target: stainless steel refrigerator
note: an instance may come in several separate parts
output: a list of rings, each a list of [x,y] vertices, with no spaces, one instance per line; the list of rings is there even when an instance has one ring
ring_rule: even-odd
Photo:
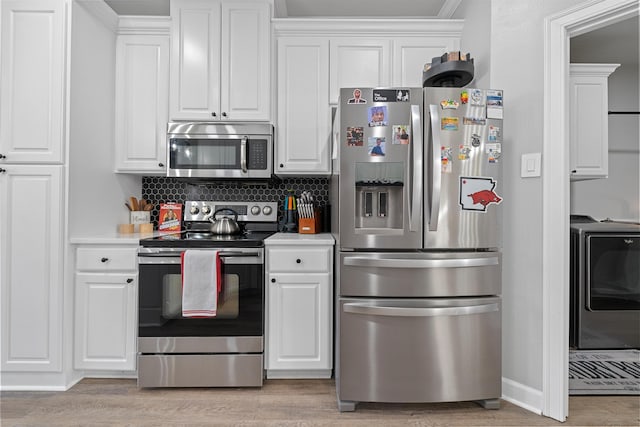
[[[501,166],[503,91],[463,88],[341,88],[338,143],[339,147],[339,256],[336,310],[336,382],[339,410],[354,410],[357,402],[435,402],[475,400],[490,408],[498,408],[501,391],[501,255],[500,250]]]

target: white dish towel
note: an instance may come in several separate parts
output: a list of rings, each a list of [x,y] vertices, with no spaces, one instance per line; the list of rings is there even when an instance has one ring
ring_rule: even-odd
[[[212,317],[216,316],[218,297],[218,293],[221,287],[220,276],[220,259],[218,251],[210,250],[187,250],[182,253],[182,317]]]

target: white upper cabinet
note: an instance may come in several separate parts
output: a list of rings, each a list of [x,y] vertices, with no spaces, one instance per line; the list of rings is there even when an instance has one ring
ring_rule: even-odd
[[[64,141],[64,114],[65,2],[46,0],[1,0],[0,91],[0,163],[63,163]]]
[[[455,51],[459,50],[459,40],[454,38],[430,37],[399,37],[393,39],[393,56],[391,61],[392,67],[392,86],[411,87],[422,87],[422,75],[425,63],[430,63],[433,57],[440,57],[444,52]]]
[[[329,45],[328,40],[305,37],[286,37],[278,40],[278,112],[277,119],[278,127],[276,148],[275,169],[277,174],[287,174],[330,173],[329,150],[331,146],[329,142],[331,127],[328,95]]]
[[[385,87],[390,86],[391,44],[390,40],[379,40],[356,37],[345,37],[347,38],[332,39],[330,43],[330,103],[334,104],[338,102],[340,88],[347,87]]]
[[[570,64],[570,162],[571,180],[606,178],[608,174],[608,77],[620,64]]]
[[[270,120],[270,6],[266,1],[210,0],[172,0],[171,5],[171,19],[170,118],[174,120]]]
[[[120,34],[117,39],[116,54],[115,171],[164,175],[166,171],[166,138],[168,115],[169,73],[169,26],[167,20],[164,34],[145,34],[143,29],[139,34]]]
[[[119,37],[117,45],[116,82],[116,162],[115,171],[120,172],[140,172],[152,174],[166,174],[166,130],[168,118],[168,98],[169,38],[159,36],[127,35]]]
[[[275,172],[279,175],[331,175],[331,161],[336,142],[331,138],[338,129],[334,129],[333,116],[339,96],[339,89],[343,87],[387,87],[392,86],[421,87],[424,64],[448,51],[459,50],[463,20],[396,20],[290,19],[275,19],[274,32],[277,39],[277,88],[274,92],[277,97],[276,146]]]

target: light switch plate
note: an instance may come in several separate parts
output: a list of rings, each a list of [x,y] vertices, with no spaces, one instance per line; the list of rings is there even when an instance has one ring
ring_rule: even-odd
[[[541,174],[541,153],[528,153],[522,155],[521,162],[521,177],[539,177]]]

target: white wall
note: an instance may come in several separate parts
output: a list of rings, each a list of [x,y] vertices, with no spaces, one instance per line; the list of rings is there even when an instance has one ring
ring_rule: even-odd
[[[520,178],[520,162],[522,153],[542,152],[544,119],[543,115],[544,69],[544,18],[580,3],[580,0],[490,0],[490,20],[491,28],[490,43],[489,86],[504,89],[503,174],[502,192],[504,196],[503,245],[503,396],[536,412],[542,412],[542,383],[543,379],[542,342],[543,299],[542,288],[542,182],[541,178]],[[466,22],[461,46],[472,46],[475,37],[484,40],[484,27],[476,23],[468,27]],[[474,0],[463,0],[460,11],[468,11],[462,18],[472,22],[476,17]]]
[[[452,17],[454,19],[465,19],[460,46],[460,51],[464,53],[470,53],[474,61],[474,80],[467,86],[482,88],[495,88],[490,85],[489,77],[491,43],[490,45],[491,25],[491,0],[475,0],[473,1],[463,1],[457,9]]]
[[[86,237],[116,232],[118,222],[128,223],[128,213],[124,205],[125,200],[132,195],[140,196],[141,191],[141,177],[133,175],[118,175],[113,172],[114,136],[115,64],[116,28],[109,28],[104,18],[98,19],[92,12],[97,4],[87,7],[88,1],[75,1],[73,12],[71,50],[70,125],[69,168],[69,237]],[[93,3],[101,3],[105,8],[98,11],[112,14],[111,19],[117,26],[117,18],[112,10],[100,2]]]
[[[609,115],[609,177],[605,179],[572,182],[570,187],[571,193],[571,214],[586,214],[598,219],[612,218],[640,222],[640,216],[640,115]],[[605,28],[571,39],[571,63],[618,63],[622,65],[609,77],[609,111],[640,111],[640,80],[638,62],[639,43],[638,18],[613,25],[618,26],[634,23],[635,33],[625,41],[625,49],[615,49],[607,43]],[[620,40],[610,40],[616,42]]]

